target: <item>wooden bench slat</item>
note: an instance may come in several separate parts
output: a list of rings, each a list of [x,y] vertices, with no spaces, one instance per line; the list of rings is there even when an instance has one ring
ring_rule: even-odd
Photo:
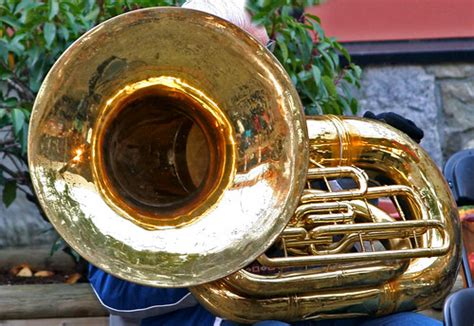
[[[83,317],[95,317],[108,316],[108,312],[102,306],[97,299],[89,284],[83,283],[74,285],[60,284],[36,285],[10,285],[0,286],[0,320],[11,319],[25,319]]]

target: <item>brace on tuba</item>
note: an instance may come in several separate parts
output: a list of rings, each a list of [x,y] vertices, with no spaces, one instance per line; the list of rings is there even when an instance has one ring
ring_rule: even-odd
[[[213,15],[180,8],[154,8],[129,12],[105,22],[82,36],[60,57],[44,81],[34,106],[29,133],[29,167],[37,196],[54,227],[71,247],[94,265],[118,277],[141,284],[162,287],[192,287],[192,292],[205,306],[219,316],[245,322],[263,319],[294,320],[361,316],[424,308],[445,296],[454,281],[460,262],[460,227],[455,204],[441,174],[425,152],[403,134],[382,123],[362,119],[327,116],[305,118],[298,95],[286,73],[271,53],[238,27]],[[392,207],[392,212],[381,208],[383,201]],[[255,266],[268,274],[251,272]]]
[[[309,133],[310,165],[306,178],[307,184],[293,217],[274,245],[271,257],[265,253],[258,258],[257,273],[250,267],[219,280],[191,288],[192,293],[207,308],[221,317],[241,322],[253,322],[259,320],[279,320],[292,321],[312,319],[347,318],[390,314],[394,312],[427,308],[447,295],[456,277],[459,265],[459,222],[456,209],[441,173],[424,150],[404,134],[385,124],[358,118],[323,116],[307,118],[307,124]],[[353,180],[353,189],[335,189],[328,179]],[[310,189],[314,179],[324,180],[328,191]],[[392,204],[393,210],[382,210],[375,205],[374,199]]]

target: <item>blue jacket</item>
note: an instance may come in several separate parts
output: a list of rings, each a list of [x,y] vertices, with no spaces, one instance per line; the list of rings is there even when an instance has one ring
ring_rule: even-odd
[[[89,279],[93,289],[102,305],[113,315],[135,320],[141,320],[141,326],[237,326],[237,323],[222,320],[216,317],[199,305],[190,292],[184,288],[173,289],[148,287],[125,281],[108,274],[94,266],[90,265],[89,272]],[[291,324],[295,326],[442,326],[441,322],[417,313],[405,312],[379,318],[369,318],[336,320],[306,321]],[[262,321],[253,326],[288,326],[289,324],[276,321]]]
[[[214,316],[200,305],[197,302],[188,290],[184,288],[173,289],[167,288],[157,288],[144,286],[125,281],[108,274],[94,266],[90,264],[89,271],[89,279],[93,289],[102,305],[109,310],[111,314],[138,320],[143,319],[141,325],[153,325],[174,326],[178,325],[189,326],[199,325],[206,326],[212,326],[219,323],[220,319]]]

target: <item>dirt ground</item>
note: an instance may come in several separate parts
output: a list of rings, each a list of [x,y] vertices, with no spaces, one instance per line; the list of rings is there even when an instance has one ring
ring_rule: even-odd
[[[35,276],[27,277],[23,277],[11,275],[9,271],[0,271],[0,285],[13,285],[36,284],[48,284],[65,283],[69,283],[66,281],[70,280],[71,275],[66,273],[56,272],[53,276],[43,277],[33,277]],[[86,282],[85,278],[81,277],[77,282]]]

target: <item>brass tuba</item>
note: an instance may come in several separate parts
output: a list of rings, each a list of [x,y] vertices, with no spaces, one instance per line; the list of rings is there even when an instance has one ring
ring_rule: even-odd
[[[456,208],[445,181],[426,153],[405,136],[384,124],[361,119],[330,116],[305,119],[297,93],[281,65],[263,46],[237,27],[215,16],[179,8],[154,8],[130,12],[107,21],[82,36],[60,58],[44,80],[33,109],[29,137],[29,161],[32,180],[40,202],[57,231],[84,258],[113,275],[141,284],[165,287],[193,286],[194,295],[216,314],[239,321],[266,319],[294,320],[384,314],[394,311],[422,308],[445,295],[453,283],[460,261],[460,228]],[[335,189],[334,179],[352,178],[351,189]],[[395,209],[392,215],[377,207],[377,200],[390,202]],[[242,269],[250,264],[272,272],[265,276]],[[317,179],[328,186],[323,190],[312,189]]]
[[[314,319],[345,318],[384,315],[399,311],[423,309],[444,298],[452,287],[459,267],[459,221],[456,207],[441,174],[426,152],[404,134],[382,123],[356,118],[329,116],[307,118],[310,153],[310,167],[306,176],[307,184],[293,217],[274,245],[280,252],[260,255],[257,264],[219,280],[191,288],[192,293],[207,308],[219,316],[241,322],[251,322],[270,319],[292,321]],[[352,178],[353,189],[332,189],[329,179]],[[311,189],[311,180],[320,179],[327,183],[328,192]],[[390,203],[393,208],[391,214],[375,206],[374,199]]]

